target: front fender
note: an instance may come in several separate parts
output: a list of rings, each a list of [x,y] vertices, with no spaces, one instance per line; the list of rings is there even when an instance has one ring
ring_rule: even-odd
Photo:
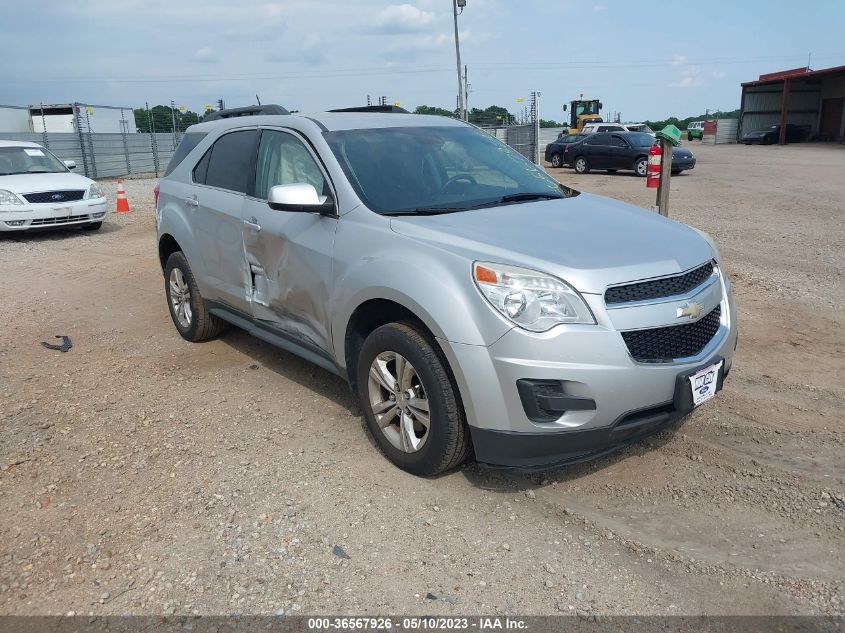
[[[346,367],[344,342],[347,326],[352,315],[359,306],[372,299],[385,299],[399,304],[415,314],[437,338],[459,344],[489,346],[514,326],[493,310],[475,287],[471,277],[472,261],[422,241],[398,235],[390,230],[389,225],[378,227],[369,222],[366,227],[355,222],[341,222],[335,244],[335,274],[332,328],[333,345],[339,365]],[[376,244],[386,245],[380,249],[372,248]]]

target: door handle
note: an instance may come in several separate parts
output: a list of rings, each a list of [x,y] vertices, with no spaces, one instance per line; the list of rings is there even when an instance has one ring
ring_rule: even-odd
[[[251,217],[251,218],[243,220],[243,223],[251,229],[259,233],[261,229],[260,225],[255,217]]]
[[[198,207],[199,203],[196,197],[194,196],[185,199],[185,201],[188,206],[193,207]]]

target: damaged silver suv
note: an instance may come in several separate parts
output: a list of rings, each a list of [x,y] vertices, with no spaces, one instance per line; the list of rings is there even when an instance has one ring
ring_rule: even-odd
[[[412,473],[430,476],[456,467],[468,457],[495,467],[542,469],[603,454],[673,424],[717,394],[730,369],[737,338],[735,306],[716,246],[706,234],[643,209],[567,188],[507,146],[471,125],[442,117],[353,111],[302,115],[256,115],[210,121],[190,127],[161,183],[156,205],[158,248],[167,300],[176,329],[188,341],[208,340],[230,323],[345,378],[359,398],[370,432],[391,462]]]

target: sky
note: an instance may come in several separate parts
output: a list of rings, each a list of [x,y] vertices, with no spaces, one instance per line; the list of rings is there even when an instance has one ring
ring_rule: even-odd
[[[255,103],[256,93],[263,103],[278,103],[290,109],[311,111],[365,104],[369,93],[375,102],[382,95],[410,110],[421,104],[454,109],[457,91],[452,0],[0,0],[0,105],[74,102],[135,107],[171,102],[198,112],[221,97],[229,108]],[[709,111],[739,108],[740,82],[756,79],[759,74],[808,65],[815,69],[845,64],[845,0],[808,0],[801,5],[779,0],[711,0],[706,3],[653,0],[647,3],[607,0],[468,0],[459,21],[462,61],[468,66],[470,107],[504,106],[515,113],[534,90],[541,94],[541,118],[563,120],[562,105],[580,96],[602,99],[605,119],[619,111],[623,121],[692,116]]]

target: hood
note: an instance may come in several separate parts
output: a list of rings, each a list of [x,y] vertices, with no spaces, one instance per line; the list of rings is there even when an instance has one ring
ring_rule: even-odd
[[[745,134],[744,136],[749,137],[761,137],[773,131],[767,130],[759,130],[757,131],[753,131]]]
[[[673,157],[688,157],[692,156],[692,152],[686,148],[674,147],[672,151]]]
[[[0,176],[0,189],[6,189],[18,194],[56,190],[87,190],[94,181],[86,177],[68,172],[59,173],[31,173]]]
[[[608,285],[679,273],[712,259],[715,255],[706,240],[690,227],[637,207],[611,199],[589,194],[581,194],[567,199],[530,202],[505,206],[430,216],[398,216],[391,219],[391,227],[397,233],[433,244],[464,255],[469,259],[511,264],[531,268],[560,277],[581,292],[602,294]]]

